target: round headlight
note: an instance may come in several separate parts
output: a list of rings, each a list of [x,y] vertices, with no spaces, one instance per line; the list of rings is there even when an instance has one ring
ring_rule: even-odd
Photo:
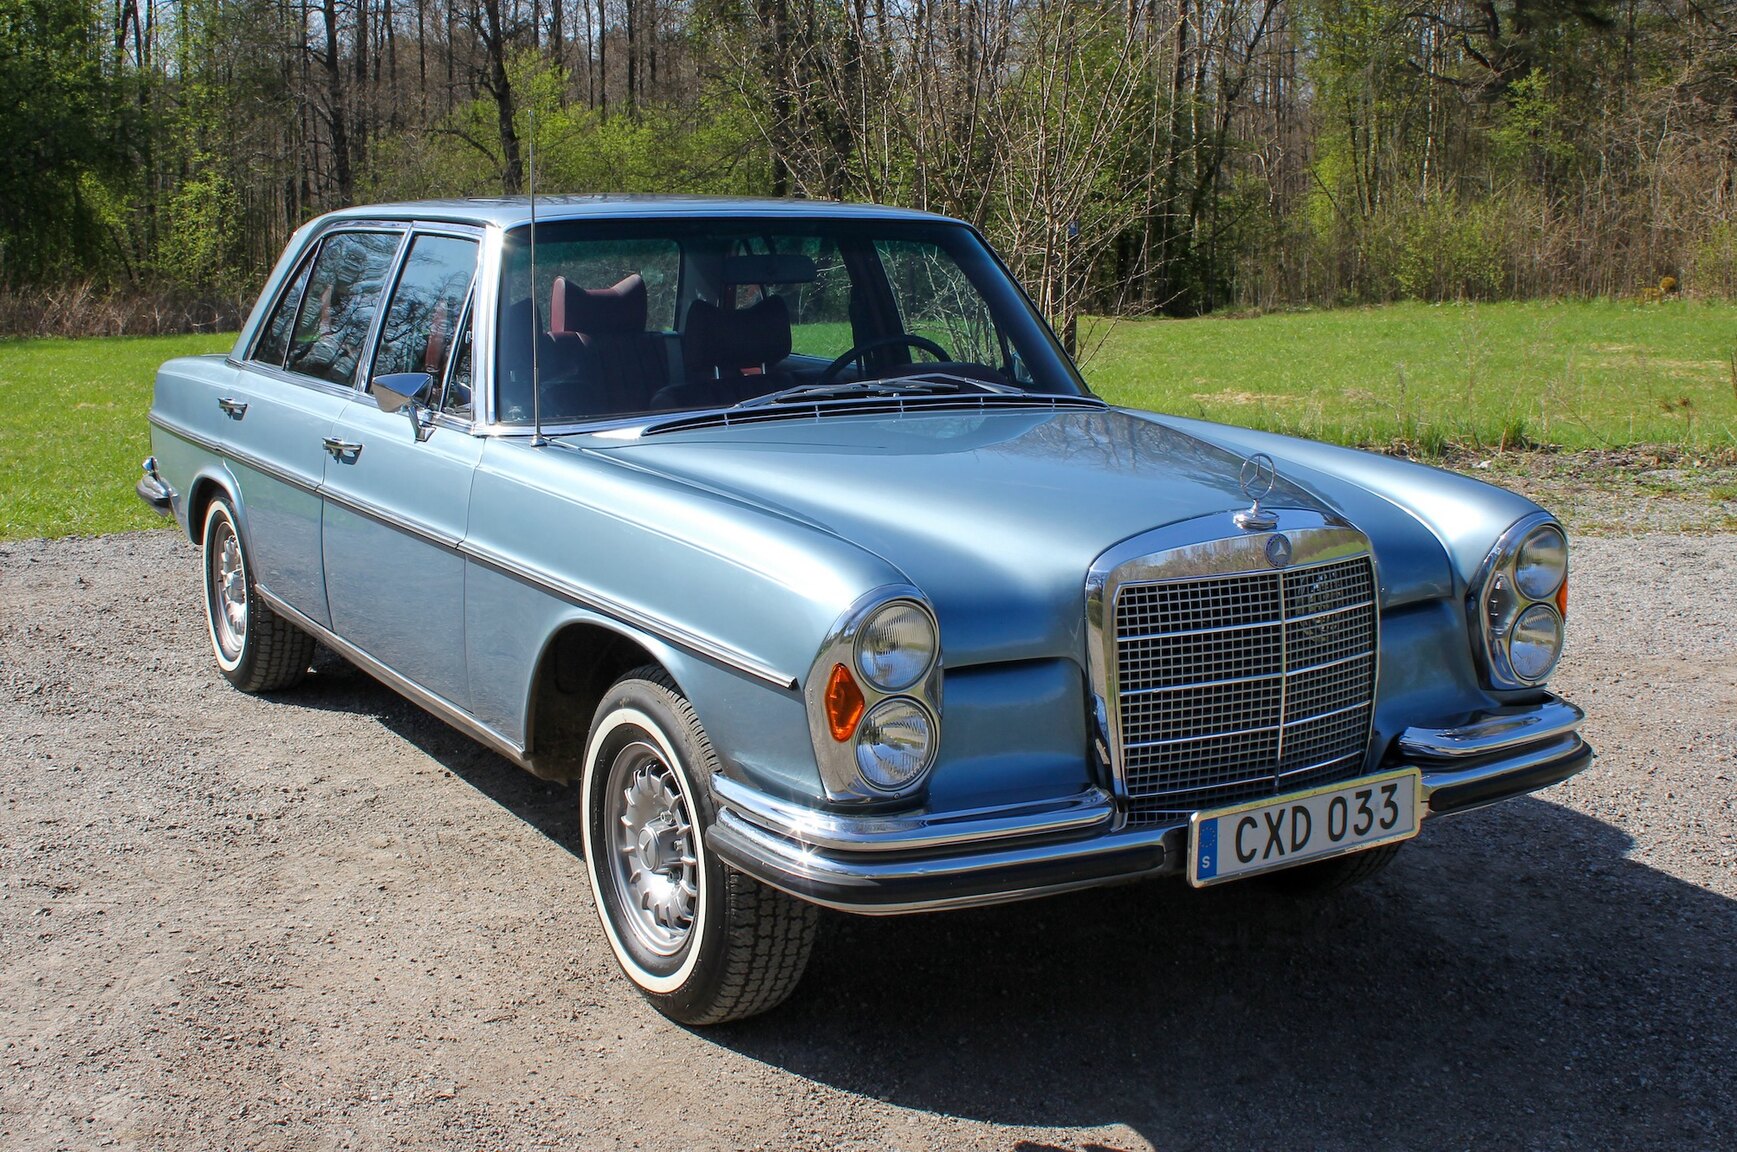
[[[857,730],[855,755],[858,768],[863,778],[875,788],[888,792],[901,790],[923,772],[927,765],[931,748],[932,724],[927,712],[913,701],[906,699],[889,699],[874,707],[862,721]]]
[[[916,606],[907,602],[895,602],[880,609],[861,627],[857,641],[856,661],[858,669],[865,679],[882,691],[900,691],[916,683],[932,667],[937,647],[935,629],[928,615]]]
[[[1530,600],[1545,601],[1553,597],[1565,578],[1567,571],[1567,544],[1562,532],[1552,525],[1545,525],[1528,535],[1518,551],[1515,566],[1515,582],[1519,591]]]
[[[1555,665],[1562,648],[1563,632],[1561,620],[1552,607],[1542,604],[1535,604],[1522,613],[1515,622],[1508,640],[1509,659],[1514,671],[1522,679],[1535,682],[1543,679]]]

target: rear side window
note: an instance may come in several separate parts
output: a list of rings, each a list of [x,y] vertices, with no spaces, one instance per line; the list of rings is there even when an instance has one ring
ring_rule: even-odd
[[[343,233],[330,237],[320,248],[299,307],[285,366],[291,371],[344,386],[355,386],[358,366],[400,238],[398,233]]]

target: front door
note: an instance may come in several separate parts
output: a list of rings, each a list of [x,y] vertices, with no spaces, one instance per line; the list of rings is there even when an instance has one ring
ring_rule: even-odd
[[[466,531],[471,480],[482,452],[483,439],[470,433],[468,417],[468,340],[454,338],[467,321],[465,307],[476,265],[478,242],[473,235],[422,233],[413,236],[384,317],[368,380],[391,373],[423,372],[431,379],[413,422],[408,412],[382,412],[371,392],[362,392],[340,413],[332,435],[336,445],[326,465],[322,548],[332,630],[378,661],[463,710],[469,703],[463,614],[465,562],[457,547]]]

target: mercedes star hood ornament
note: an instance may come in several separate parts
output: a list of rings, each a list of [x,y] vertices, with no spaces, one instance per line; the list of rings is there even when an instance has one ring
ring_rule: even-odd
[[[1262,508],[1260,502],[1276,488],[1278,477],[1276,462],[1266,453],[1257,453],[1244,460],[1239,479],[1242,492],[1252,500],[1251,508],[1235,513],[1234,521],[1239,528],[1252,531],[1271,530],[1277,526],[1278,519],[1275,514]]]

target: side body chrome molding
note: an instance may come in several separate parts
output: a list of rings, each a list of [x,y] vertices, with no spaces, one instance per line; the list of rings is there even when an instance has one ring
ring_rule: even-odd
[[[774,668],[736,648],[628,606],[573,583],[531,569],[493,551],[405,519],[377,505],[334,491],[323,484],[312,484],[256,456],[201,435],[153,412],[149,417],[152,424],[207,451],[263,473],[280,482],[382,524],[417,537],[544,590],[567,601],[664,640],[676,646],[784,690],[795,690],[800,683],[796,675]]]
[[[477,720],[458,706],[426,690],[303,614],[263,588],[255,587],[256,594],[273,610],[390,688],[522,767],[530,768],[523,746]]]

